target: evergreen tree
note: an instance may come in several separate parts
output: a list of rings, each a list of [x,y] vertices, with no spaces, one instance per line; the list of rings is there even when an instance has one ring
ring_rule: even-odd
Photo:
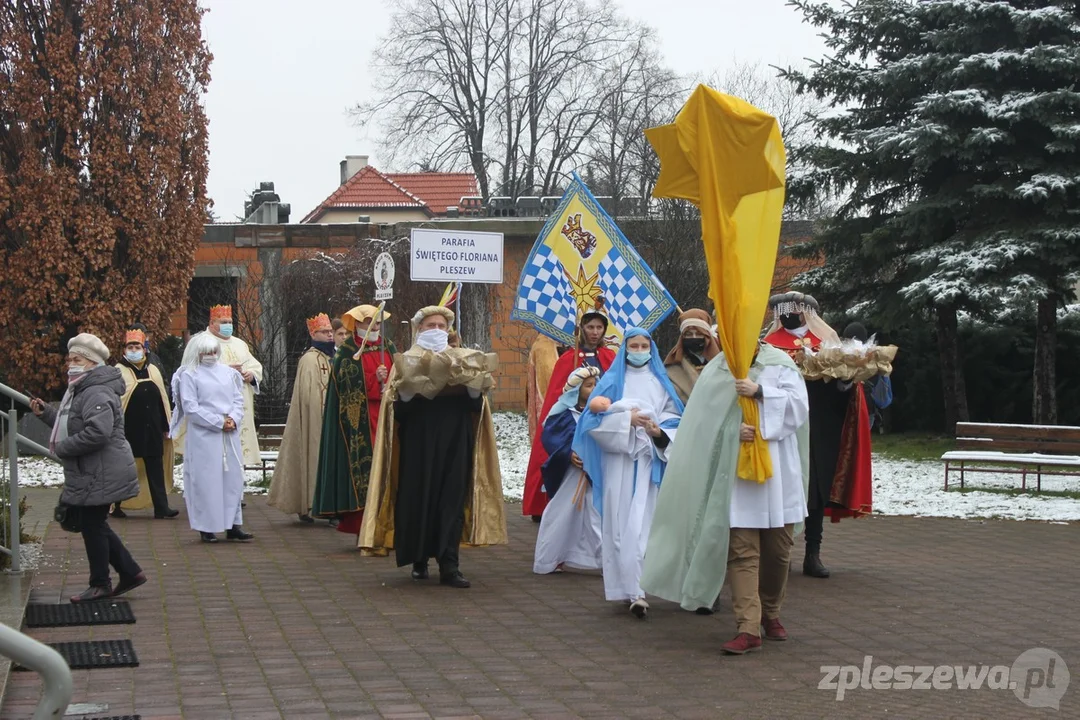
[[[831,55],[807,71],[787,74],[802,90],[830,100],[831,112],[816,118],[820,141],[794,150],[795,156],[810,168],[788,182],[793,199],[825,187],[846,200],[806,253],[824,253],[829,264],[802,279],[827,298],[850,305],[859,303],[885,320],[914,313],[933,316],[937,328],[948,427],[968,416],[957,338],[957,313],[992,317],[1008,306],[1027,302],[1037,313],[1034,420],[1055,422],[1054,347],[1056,308],[1073,298],[1080,260],[1080,15],[1078,2],[1035,0],[864,0],[836,8],[822,2],[792,1],[808,22],[825,30]]]

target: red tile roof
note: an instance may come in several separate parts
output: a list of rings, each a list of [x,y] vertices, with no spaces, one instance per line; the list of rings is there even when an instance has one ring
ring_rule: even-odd
[[[423,199],[434,215],[444,215],[448,207],[458,206],[462,197],[480,195],[476,177],[471,173],[422,172],[420,173],[386,173],[386,176],[406,189],[416,196]]]
[[[317,222],[326,211],[337,209],[422,209],[430,215],[444,215],[448,206],[457,206],[462,196],[478,194],[476,178],[470,173],[383,173],[368,164],[303,218],[302,223]]]

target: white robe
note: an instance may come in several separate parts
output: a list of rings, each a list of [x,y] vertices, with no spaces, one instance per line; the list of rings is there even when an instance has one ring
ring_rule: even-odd
[[[186,431],[184,435],[184,493],[191,529],[202,532],[218,533],[242,524],[241,504],[243,499],[244,471],[238,432],[222,432],[225,416],[231,417],[239,428],[245,417],[241,375],[220,362],[212,366],[200,366],[194,371],[183,368],[174,375],[173,387],[176,406],[171,433],[175,433],[181,421],[186,421]]]
[[[761,434],[768,444],[774,474],[763,483],[736,480],[732,492],[730,508],[730,527],[735,528],[777,528],[803,521],[807,515],[807,504],[803,487],[801,465],[796,430],[808,420],[808,398],[804,381],[797,371],[786,366],[767,366],[756,380],[762,386],[763,398],[758,402]]]
[[[592,487],[581,469],[571,465],[567,470],[561,486],[544,510],[536,541],[534,559],[534,573],[547,574],[553,572],[559,564],[580,569],[600,569],[602,565],[601,544],[601,517],[593,502]],[[579,419],[581,414],[575,407],[565,411],[573,413],[575,419]]]
[[[246,343],[234,336],[227,339],[218,338],[221,346],[221,363],[225,365],[241,365],[243,370],[251,372],[253,376],[253,383],[243,383],[244,415],[243,423],[237,422],[239,428],[244,464],[251,466],[261,465],[259,444],[255,425],[254,396],[260,392],[260,387],[263,377],[263,369],[261,363],[252,356]]]
[[[603,453],[602,565],[606,599],[610,601],[630,600],[645,597],[640,585],[643,560],[659,488],[652,483],[653,452],[666,463],[677,432],[673,429],[664,429],[671,442],[661,451],[644,429],[631,427],[631,409],[636,408],[652,417],[658,424],[679,416],[675,404],[647,366],[643,368],[627,367],[622,400],[614,405],[590,434]]]

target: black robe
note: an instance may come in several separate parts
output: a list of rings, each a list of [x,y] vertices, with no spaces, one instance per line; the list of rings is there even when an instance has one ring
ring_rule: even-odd
[[[808,507],[812,509],[828,507],[839,456],[842,432],[851,396],[851,387],[841,391],[836,380],[828,381],[814,380],[806,382],[809,404],[809,460],[810,464],[808,494]]]
[[[442,575],[450,574],[458,569],[458,551],[463,530],[465,508],[471,483],[476,435],[474,414],[483,410],[483,396],[472,399],[464,388],[452,388],[430,400],[419,395],[408,401],[397,400],[394,407],[395,419],[398,424],[398,446],[395,450],[399,457],[398,482],[395,510],[394,548],[398,567],[437,558]]]
[[[124,414],[125,434],[132,451],[133,456],[137,458],[148,458],[161,457],[164,451],[164,435],[168,430],[168,423],[160,392],[156,384],[152,382],[137,382]],[[124,359],[120,361],[134,373],[137,381],[149,379],[149,370],[151,362],[144,362],[141,369]]]

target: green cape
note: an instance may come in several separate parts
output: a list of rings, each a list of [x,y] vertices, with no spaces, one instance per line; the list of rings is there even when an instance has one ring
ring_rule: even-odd
[[[333,360],[327,391],[320,442],[317,483],[312,506],[312,515],[320,517],[330,517],[363,509],[366,500],[372,456],[372,442],[369,419],[367,395],[362,361],[352,360],[358,348],[353,338],[349,338],[338,350]],[[372,352],[386,352],[391,358],[396,351],[392,343],[365,348],[364,356]]]
[[[738,436],[742,418],[737,401],[734,380],[724,357],[720,354],[703,369],[684,412],[673,451],[657,501],[644,561],[641,586],[647,593],[678,603],[687,610],[713,606],[726,576],[730,530],[730,506],[733,483],[750,481],[736,479],[739,445]],[[797,371],[795,364],[785,352],[763,344],[750,371],[750,378],[756,380],[765,366],[785,366]],[[809,426],[805,423],[797,432],[805,498],[809,472]],[[795,529],[797,535],[802,529],[801,522]]]

